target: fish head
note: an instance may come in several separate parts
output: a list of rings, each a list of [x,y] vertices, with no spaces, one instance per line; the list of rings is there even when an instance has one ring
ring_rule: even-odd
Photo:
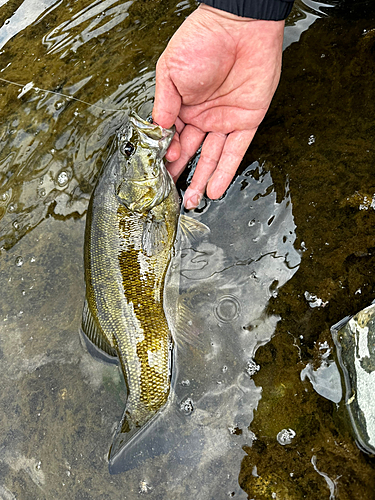
[[[163,158],[175,133],[175,128],[165,129],[158,125],[142,119],[132,112],[126,125],[117,134],[118,148],[118,179],[116,187],[116,194],[119,201],[133,212],[147,212],[160,203],[167,197],[173,185],[173,181],[166,169]]]

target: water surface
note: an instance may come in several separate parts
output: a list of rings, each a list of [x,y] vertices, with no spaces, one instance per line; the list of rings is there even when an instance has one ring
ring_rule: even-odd
[[[2,358],[0,496],[6,499],[133,499],[145,496],[157,499],[291,498],[370,499],[375,483],[373,460],[358,449],[345,422],[344,408],[333,401],[339,389],[319,395],[302,371],[310,365],[310,374],[334,359],[329,327],[346,315],[355,313],[372,302],[374,285],[374,103],[375,12],[371,2],[297,2],[286,29],[283,77],[268,115],[245,158],[237,178],[221,201],[205,201],[192,215],[211,227],[210,235],[184,244],[180,263],[180,292],[176,323],[185,337],[179,346],[174,396],[159,422],[157,431],[140,444],[129,470],[113,476],[108,473],[107,453],[124,405],[125,388],[118,369],[93,359],[81,344],[78,334],[84,295],[83,270],[83,238],[86,208],[96,179],[116,129],[121,125],[130,106],[145,117],[152,109],[155,63],[169,38],[195,4],[188,1],[0,2],[0,77],[20,85],[0,81],[0,232],[2,289],[0,343]]]

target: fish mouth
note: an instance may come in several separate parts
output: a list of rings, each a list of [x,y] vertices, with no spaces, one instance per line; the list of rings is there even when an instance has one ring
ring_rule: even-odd
[[[169,129],[164,128],[154,122],[150,123],[149,121],[144,120],[137,115],[133,110],[129,114],[129,120],[134,127],[145,134],[152,139],[157,140],[162,140],[174,135],[175,131],[175,125]]]

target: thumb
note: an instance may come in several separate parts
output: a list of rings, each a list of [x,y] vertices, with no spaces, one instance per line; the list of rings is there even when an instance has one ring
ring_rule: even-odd
[[[169,72],[162,55],[159,60],[156,66],[156,81],[154,105],[152,115],[153,121],[164,128],[170,128],[175,122],[180,111],[182,99],[177,89],[169,75]]]

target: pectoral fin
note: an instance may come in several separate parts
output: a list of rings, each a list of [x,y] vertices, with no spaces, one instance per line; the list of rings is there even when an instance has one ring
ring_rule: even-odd
[[[164,220],[157,220],[151,216],[145,220],[143,227],[142,240],[142,248],[146,255],[151,256],[155,255],[161,252],[168,244],[168,233],[165,222]]]
[[[210,231],[209,227],[197,220],[189,216],[180,213],[179,221],[179,225],[180,231],[182,235],[188,238],[196,239],[204,235],[209,233]]]

